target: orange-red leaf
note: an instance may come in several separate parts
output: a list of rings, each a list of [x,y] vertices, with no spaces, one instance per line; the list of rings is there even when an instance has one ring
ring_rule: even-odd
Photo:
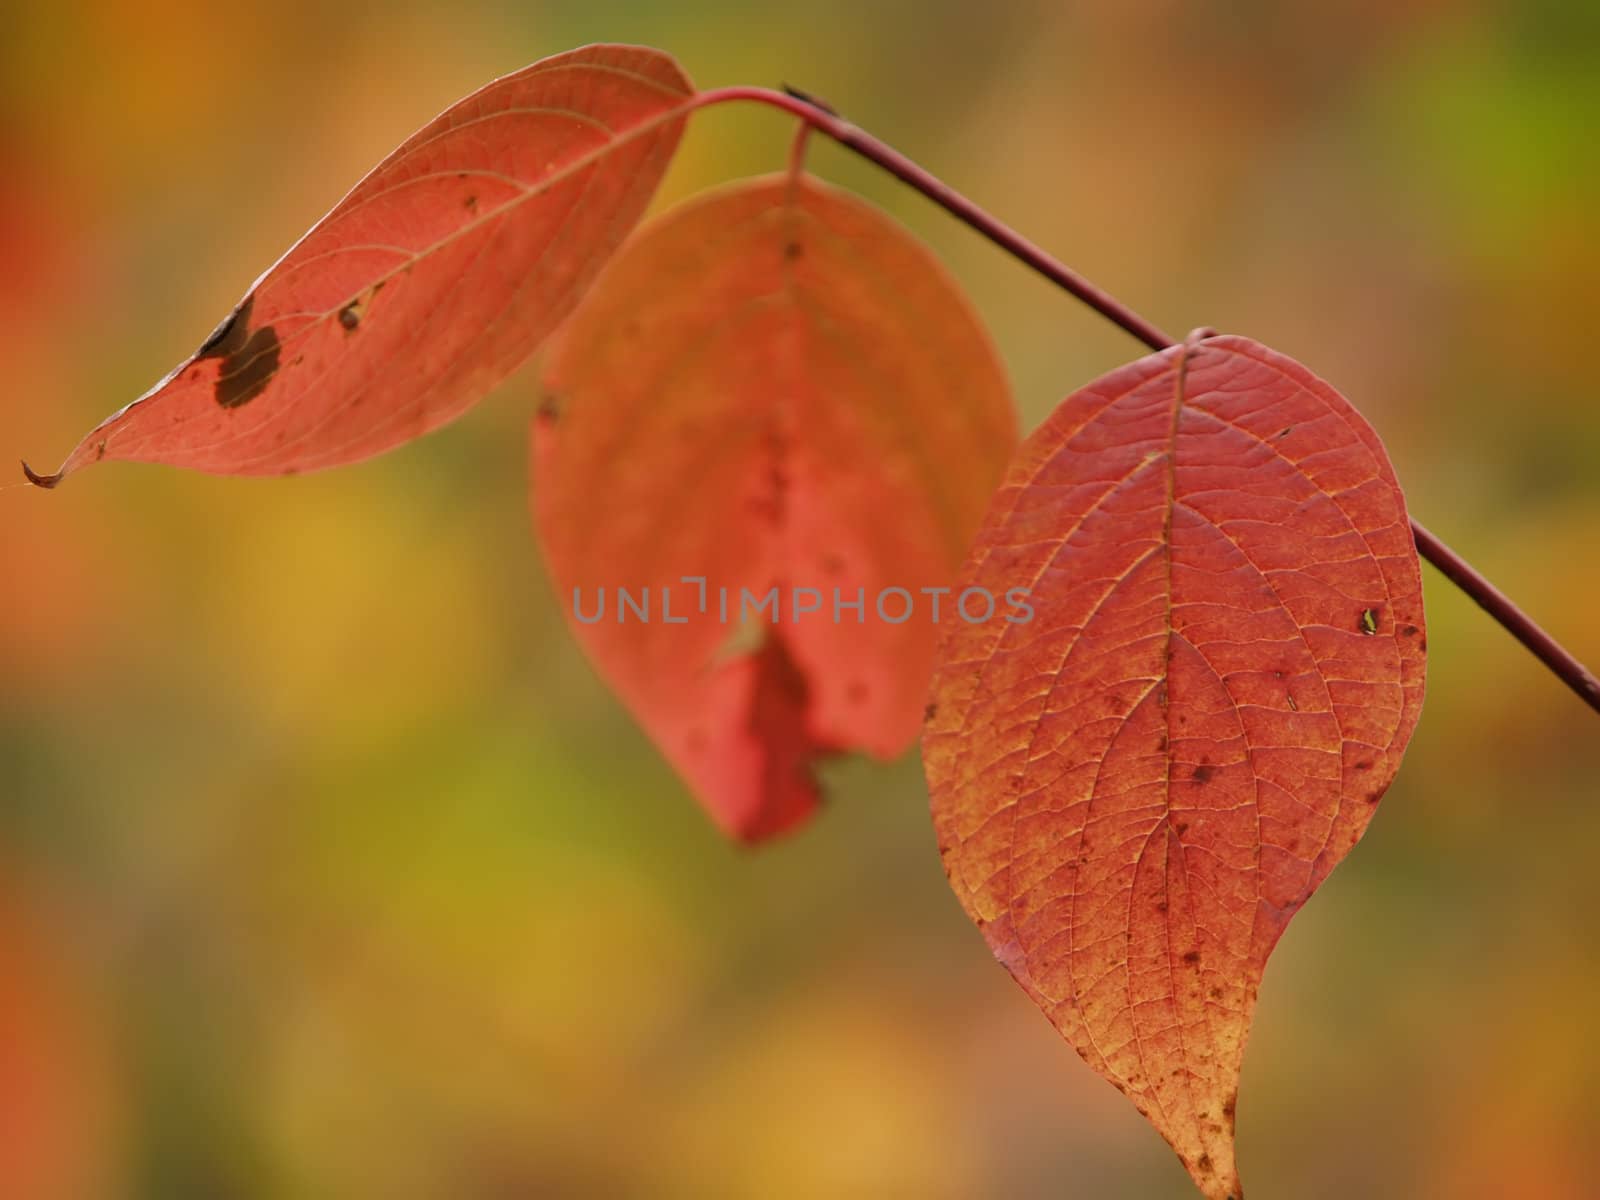
[[[87,434],[55,476],[31,478],[51,486],[76,468],[104,459],[155,461],[226,474],[266,475],[318,469],[357,461],[411,440],[458,416],[529,356],[576,303],[596,272],[640,217],[677,146],[692,95],[691,84],[671,57],[650,48],[598,44],[554,56],[494,82],[451,107],[396,149],[264,275],[194,356],[146,394]]]
[[[1422,705],[1425,639],[1418,563],[1400,490],[1377,435],[1337,392],[1289,359],[1242,337],[1210,337],[1136,361],[1076,393],[1024,444],[989,510],[963,573],[963,586],[1031,586],[1036,618],[1027,625],[949,626],[942,641],[924,750],[938,840],[952,886],[1000,960],[1088,1063],[1126,1093],[1173,1146],[1208,1198],[1240,1195],[1233,1148],[1234,1103],[1244,1043],[1265,961],[1288,920],[1359,838],[1395,772]]]
[[[803,821],[818,801],[811,765],[820,755],[857,747],[881,758],[905,749],[920,727],[936,632],[926,587],[949,587],[1015,441],[1007,384],[992,345],[954,281],[905,231],[858,200],[806,179],[774,178],[743,182],[685,204],[644,229],[621,251],[553,343],[545,374],[546,402],[533,430],[535,519],[563,605],[572,619],[576,589],[586,618],[608,597],[602,620],[572,625],[593,660],[724,829],[746,840],[772,835]],[[881,619],[876,601],[886,587],[908,591],[917,610],[901,624]],[[741,588],[761,599],[779,587],[780,623],[765,608],[740,625]],[[636,601],[647,587],[654,605],[648,622],[618,605],[623,587]],[[794,588],[820,592],[820,611],[795,615]],[[862,596],[864,612],[834,609],[835,588],[846,603]],[[898,619],[905,604],[891,595],[886,612]]]

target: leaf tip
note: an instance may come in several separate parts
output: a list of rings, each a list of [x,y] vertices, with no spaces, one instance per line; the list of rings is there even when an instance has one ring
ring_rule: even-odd
[[[44,489],[54,489],[64,477],[66,471],[58,471],[52,474],[40,474],[34,471],[25,460],[21,460],[22,469],[27,481],[36,487]]]

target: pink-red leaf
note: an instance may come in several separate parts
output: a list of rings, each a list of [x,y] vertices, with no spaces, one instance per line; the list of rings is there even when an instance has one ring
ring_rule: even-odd
[[[1125,1092],[1173,1146],[1207,1197],[1240,1196],[1232,1139],[1238,1070],[1265,960],[1291,916],[1360,837],[1397,768],[1422,704],[1425,640],[1418,563],[1399,486],[1376,434],[1336,391],[1287,358],[1241,337],[1209,337],[1131,363],[1072,395],[1023,446],[984,519],[961,586],[1031,587],[1036,619],[1027,625],[950,625],[942,641],[924,753],[941,853],[954,890],[1000,960],[1088,1063]]]
[[[919,731],[936,632],[928,588],[949,587],[1016,438],[1008,388],[994,349],[957,285],[903,229],[853,197],[803,178],[776,177],[740,183],[687,203],[644,229],[620,252],[553,343],[544,375],[547,402],[533,432],[535,518],[553,579],[574,626],[588,653],[724,830],[745,840],[770,836],[803,821],[818,802],[812,760],[854,747],[884,758],[902,751]],[[648,588],[653,606],[648,622],[621,606],[621,588],[636,601]],[[763,599],[775,587],[781,608],[740,611],[742,593]],[[816,590],[817,612],[794,613],[795,588]],[[915,612],[895,593],[881,616],[877,598],[889,587],[908,592]],[[835,594],[864,608],[836,610]],[[603,592],[610,604],[590,624]]]
[[[693,93],[689,81],[669,55],[644,47],[597,45],[550,57],[492,83],[448,109],[395,150],[264,275],[194,356],[146,394],[87,434],[54,476],[29,476],[49,486],[77,468],[104,459],[155,461],[226,474],[265,475],[313,470],[357,461],[411,440],[458,416],[528,357],[576,303],[593,276],[640,217],[677,146]]]

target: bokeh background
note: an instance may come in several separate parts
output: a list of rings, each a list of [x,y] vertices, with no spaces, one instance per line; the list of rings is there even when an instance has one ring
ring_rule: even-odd
[[[120,464],[86,473],[55,493],[0,490],[0,1193],[5,1200],[600,1197],[1187,1197],[1190,1184],[1158,1137],[1058,1039],[989,955],[944,886],[916,763],[838,765],[829,810],[800,836],[751,854],[724,843],[574,648],[537,562],[526,518],[524,431],[533,401],[526,373],[450,429],[369,464],[291,481],[240,481]],[[8,5],[0,48],[0,454],[51,468],[82,432],[184,358],[267,264],[403,135],[488,78],[588,40],[646,41],[674,51],[700,85],[795,82],[828,99],[1166,326],[1248,331],[1341,385],[1384,434],[1414,509],[1593,664],[1600,660],[1600,403],[1592,367],[1600,257],[1600,8],[1586,0],[1336,0],[1318,5],[810,0],[803,4],[563,2],[230,5],[112,2]],[[1255,1196],[1571,1200],[1600,1192],[1599,720],[1430,569],[1428,706],[1407,763],[1365,841],[1297,920],[1267,970],[1238,1113],[1244,1174]],[[928,240],[970,289],[1004,351],[1028,429],[1063,395],[1139,348],[897,184],[818,141],[812,167],[880,202]],[[698,116],[659,201],[783,162],[790,126],[775,113],[722,108]]]

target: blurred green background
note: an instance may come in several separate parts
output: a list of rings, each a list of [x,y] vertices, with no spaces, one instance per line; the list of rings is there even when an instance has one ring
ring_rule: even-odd
[[[831,808],[800,836],[751,854],[724,843],[575,650],[537,563],[526,516],[524,429],[534,399],[525,373],[452,428],[367,465],[289,481],[243,481],[114,464],[50,494],[8,486],[0,501],[0,1197],[11,1198],[990,1197],[1189,1197],[1179,1163],[1122,1099],[1077,1060],[988,954],[944,885],[915,761],[834,768]],[[1600,7],[1587,1],[1341,0],[1317,5],[810,0],[804,4],[562,2],[226,5],[127,0],[7,9],[0,68],[0,450],[50,469],[82,432],[182,359],[274,258],[401,137],[488,78],[588,40],[646,41],[674,52],[701,86],[790,81],[823,96],[1167,327],[1245,331],[1297,357],[1344,389],[1385,435],[1413,508],[1593,664],[1600,661],[1600,413],[1591,365],[1600,257]],[[1429,701],[1411,755],[1366,840],[1295,923],[1266,973],[1238,1119],[1245,1179],[1259,1198],[1582,1198],[1600,1190],[1600,951],[1596,945],[1600,722],[1431,569]],[[875,198],[928,240],[970,289],[1005,353],[1028,429],[1072,389],[1139,348],[891,180],[818,141],[813,169]],[[659,202],[784,161],[790,125],[773,112],[720,108],[697,117]]]

